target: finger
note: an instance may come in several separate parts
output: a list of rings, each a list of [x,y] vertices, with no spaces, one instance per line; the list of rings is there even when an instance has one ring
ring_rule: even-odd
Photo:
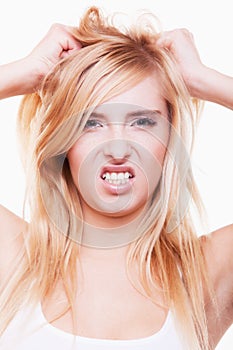
[[[174,40],[174,30],[169,30],[171,31],[164,31],[160,33],[157,39],[156,44],[159,46],[157,47],[164,48],[170,50],[173,42]]]
[[[49,30],[50,39],[54,40],[55,43],[59,44],[61,50],[60,55],[61,55],[63,51],[75,50],[81,48],[81,45],[71,32],[73,32],[75,28],[60,24],[56,23],[51,26],[50,32]]]
[[[163,35],[158,38],[160,39],[157,39],[156,43],[158,47],[163,48],[170,49],[172,44],[172,38],[170,36],[166,35]]]
[[[82,47],[81,43],[77,40],[73,34],[73,32],[74,32],[76,28],[69,26],[64,26],[65,31],[68,36],[68,45],[67,50],[78,49],[80,49]]]
[[[80,47],[76,47],[78,48],[74,48],[69,50],[63,50],[61,54],[60,53],[60,58],[62,59],[67,57],[74,53],[75,52],[80,50]]]
[[[61,50],[60,57],[65,54],[71,54],[73,52],[81,49],[81,44],[74,38],[71,35],[69,36],[66,35],[64,38],[63,37],[60,44],[61,46]]]
[[[160,34],[157,41],[159,44],[160,45],[166,45],[173,41],[180,39],[179,40],[183,37],[184,38],[188,38],[193,39],[193,34],[186,28],[177,28],[169,31],[165,31],[161,33]]]

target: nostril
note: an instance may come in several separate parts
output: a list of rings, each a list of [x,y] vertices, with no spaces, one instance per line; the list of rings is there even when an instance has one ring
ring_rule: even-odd
[[[106,156],[110,156],[113,160],[115,164],[120,164],[125,162],[125,158],[126,159],[131,155],[132,151],[130,143],[126,140],[111,140],[105,145],[104,149],[104,153]]]
[[[116,165],[124,165],[128,160],[128,158],[114,158],[111,160],[111,164]]]

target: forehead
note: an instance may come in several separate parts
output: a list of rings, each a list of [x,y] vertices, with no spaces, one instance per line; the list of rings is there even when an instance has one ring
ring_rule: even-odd
[[[152,75],[144,79],[139,83],[133,87],[118,95],[108,100],[104,103],[96,108],[95,112],[106,114],[111,113],[111,115],[114,113],[126,114],[140,109],[145,110],[156,110],[160,112],[164,117],[167,113],[167,105],[165,100],[162,95],[161,82],[158,76]]]

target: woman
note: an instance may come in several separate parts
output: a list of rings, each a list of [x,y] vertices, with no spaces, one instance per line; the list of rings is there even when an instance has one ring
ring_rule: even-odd
[[[201,63],[189,31],[179,30],[158,34],[151,23],[145,27],[145,22],[122,32],[114,26],[95,8],[91,8],[82,18],[77,29],[57,25],[53,26],[41,43],[23,60],[1,67],[0,98],[21,94],[26,94],[20,107],[18,129],[22,147],[22,158],[27,178],[27,196],[30,206],[30,224],[1,207],[1,326],[2,348],[35,349],[55,347],[59,349],[110,349],[114,348],[153,349],[213,349],[232,322],[233,315],[232,294],[233,289],[232,268],[232,224],[204,237],[198,238],[193,225],[190,210],[190,203],[194,203],[200,212],[202,207],[193,178],[189,158],[193,142],[192,138],[199,104],[197,99],[209,100],[233,109],[233,79],[206,67]],[[6,258],[5,251],[11,252]]]

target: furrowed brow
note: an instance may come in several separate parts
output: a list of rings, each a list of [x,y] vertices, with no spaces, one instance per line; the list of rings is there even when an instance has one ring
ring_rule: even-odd
[[[92,118],[103,118],[105,115],[103,113],[93,112],[92,112],[89,117]]]
[[[142,109],[138,110],[127,113],[127,117],[131,117],[144,116],[153,117],[162,116],[162,113],[158,110],[156,110]]]

